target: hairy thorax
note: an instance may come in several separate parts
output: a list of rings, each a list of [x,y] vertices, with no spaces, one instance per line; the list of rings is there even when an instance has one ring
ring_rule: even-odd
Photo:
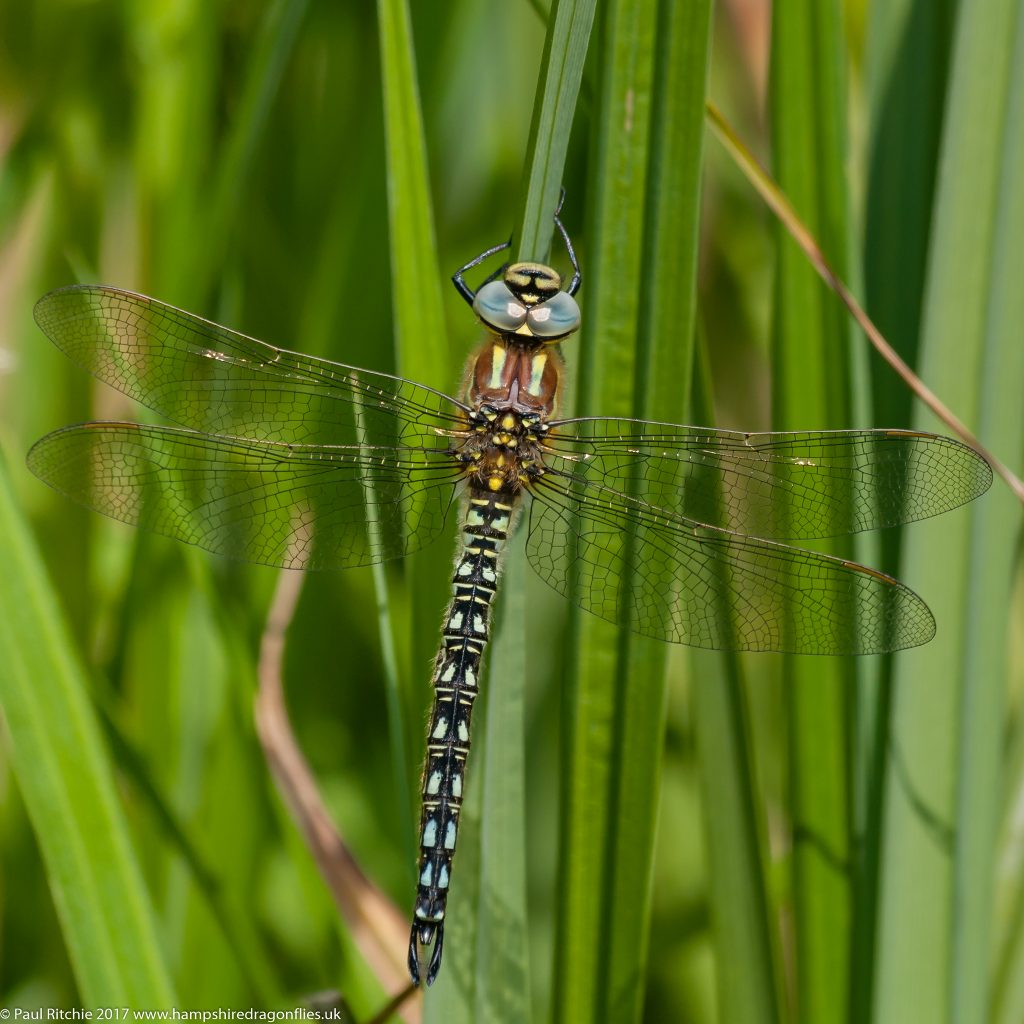
[[[542,448],[548,420],[555,412],[559,395],[562,365],[560,356],[549,346],[524,344],[501,337],[490,339],[470,361],[467,388],[467,401],[472,407],[468,431],[459,449],[459,458],[467,464],[467,471],[472,485],[494,493],[516,494],[525,485],[543,473]]]

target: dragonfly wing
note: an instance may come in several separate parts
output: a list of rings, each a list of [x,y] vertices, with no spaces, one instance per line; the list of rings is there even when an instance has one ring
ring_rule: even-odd
[[[553,423],[544,457],[550,465],[628,494],[687,519],[767,539],[808,539],[838,536],[919,520],[953,509],[981,495],[992,482],[992,469],[973,449],[948,437],[901,430],[830,431],[750,434],[623,419],[583,418]]]
[[[339,445],[370,444],[419,446],[436,439],[438,432],[463,427],[463,407],[443,394],[402,379],[276,348],[145,296],[102,286],[76,286],[51,292],[39,300],[33,313],[42,331],[76,363],[106,383],[180,425],[200,431],[280,443]]]
[[[527,552],[535,571],[557,591],[599,617],[658,639],[708,648],[837,655],[875,653],[917,646],[934,635],[934,621],[928,608],[916,594],[889,576],[841,559],[688,521],[579,477],[548,472],[532,485]]]
[[[115,519],[237,559],[273,566],[316,569],[339,568],[370,564],[419,549],[441,534],[459,472],[453,464],[439,464],[432,451],[281,445],[208,436],[191,431],[126,423],[93,423],[61,429],[41,439],[29,452],[28,467],[42,480],[79,503]]]

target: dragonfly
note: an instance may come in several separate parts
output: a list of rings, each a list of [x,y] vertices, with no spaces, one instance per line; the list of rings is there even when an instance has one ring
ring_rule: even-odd
[[[79,366],[176,425],[94,421],[58,430],[37,442],[27,457],[31,471],[64,495],[107,516],[235,559],[292,569],[340,569],[400,558],[432,542],[459,508],[460,537],[436,661],[422,784],[417,887],[407,959],[412,982],[432,984],[441,965],[446,907],[463,798],[472,716],[506,544],[519,519],[526,533],[526,556],[540,578],[584,609],[639,634],[704,648],[839,655],[889,652],[925,643],[935,634],[935,622],[923,599],[894,578],[858,563],[791,544],[907,523],[951,510],[979,496],[991,485],[991,467],[973,449],[949,437],[900,429],[750,433],[601,416],[558,418],[564,367],[559,345],[579,330],[581,273],[573,244],[556,211],[554,219],[573,271],[567,284],[553,267],[534,262],[505,262],[474,291],[465,275],[511,245],[492,246],[455,272],[453,282],[484,328],[485,338],[469,359],[460,398],[396,376],[277,348],[148,297],[106,286],[73,286],[48,293],[34,308],[41,330]]]

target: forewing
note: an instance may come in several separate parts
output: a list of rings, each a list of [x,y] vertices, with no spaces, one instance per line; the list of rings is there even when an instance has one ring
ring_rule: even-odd
[[[873,653],[914,646],[928,641],[935,632],[932,614],[916,594],[886,575],[840,559],[691,522],[583,479],[553,472],[542,476],[531,488],[527,553],[533,567],[555,590],[606,620],[662,640],[708,648],[839,655]]]
[[[630,494],[685,519],[767,539],[807,539],[832,537],[919,520],[953,509],[984,493],[992,481],[991,467],[972,449],[949,437],[899,430],[878,430],[748,434],[624,419],[586,418],[556,422],[547,440],[546,463],[585,480]]]
[[[28,466],[38,477],[77,502],[113,518],[236,559],[285,568],[327,569],[364,565],[400,556],[424,546],[442,531],[459,471],[452,463],[439,463],[434,452],[386,449],[363,446],[323,448],[211,437],[191,431],[126,423],[95,423],[65,428],[41,439],[28,454]]]
[[[427,446],[439,431],[461,428],[463,408],[443,394],[402,379],[279,349],[142,295],[100,286],[76,286],[51,292],[38,301],[34,315],[41,329],[72,360],[104,382],[182,426],[209,433],[287,444]]]

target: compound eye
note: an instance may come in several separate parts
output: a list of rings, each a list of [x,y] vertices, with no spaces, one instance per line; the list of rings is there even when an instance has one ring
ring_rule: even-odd
[[[527,314],[527,320],[530,330],[534,337],[543,340],[557,340],[577,330],[580,326],[581,316],[578,304],[567,292],[560,291],[550,299],[530,309]]]
[[[518,301],[504,282],[495,280],[484,285],[477,291],[472,308],[485,324],[502,333],[516,332],[526,321],[527,315],[526,307]]]

